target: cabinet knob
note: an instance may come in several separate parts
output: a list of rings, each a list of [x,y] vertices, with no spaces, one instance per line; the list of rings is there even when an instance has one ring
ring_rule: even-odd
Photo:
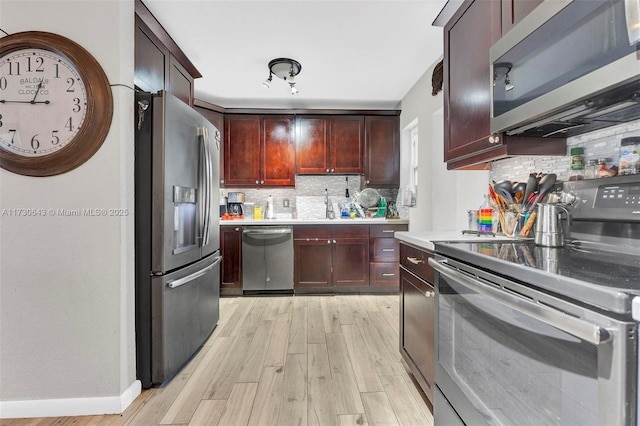
[[[238,228],[233,229],[237,232],[241,229],[239,228]]]
[[[335,172],[335,169],[332,168],[331,171],[332,173]]]
[[[333,240],[333,243],[336,244],[336,240]]]
[[[263,181],[262,179],[261,184],[264,184],[264,180]]]
[[[368,180],[366,180],[366,184],[369,184],[371,182]]]
[[[500,142],[500,136],[498,135],[493,135],[489,136],[489,140],[488,138],[490,144],[495,144]]]
[[[259,184],[259,181],[257,180],[254,182],[257,184]]]
[[[435,291],[426,291],[425,294],[426,297],[435,297]]]
[[[327,240],[327,244],[331,244],[331,240]]]
[[[328,167],[326,170],[327,174],[330,170]]]

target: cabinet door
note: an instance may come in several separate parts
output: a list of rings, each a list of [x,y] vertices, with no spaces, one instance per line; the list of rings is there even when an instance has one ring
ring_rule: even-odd
[[[369,285],[369,239],[333,239],[333,246],[332,260],[333,272],[333,286],[337,287],[344,286],[365,286]]]
[[[364,169],[363,155],[364,151],[364,116],[336,116],[330,118],[330,138],[331,162],[330,173],[346,174],[344,173],[358,174],[363,173]]]
[[[544,1],[542,0],[502,0],[502,35],[506,34],[509,30],[526,16],[534,9]]]
[[[221,275],[221,290],[224,295],[224,290],[237,289],[241,291],[242,287],[242,255],[241,251],[242,245],[242,228],[238,226],[220,226],[220,243],[222,259]]]
[[[296,167],[297,173],[304,174],[320,174],[329,172],[329,121],[327,117],[307,116],[298,116],[296,119],[296,129],[297,133],[296,146]]]
[[[172,56],[170,59],[169,84],[168,91],[178,98],[189,105],[193,105],[193,79],[182,65]]]
[[[136,16],[134,74],[134,84],[143,90],[149,92],[154,93],[165,88],[164,78],[165,74],[165,60],[167,60],[166,53],[158,39],[151,34],[150,30],[141,22],[140,18]]]
[[[489,48],[499,38],[501,30],[501,3],[497,1],[487,1],[477,0],[470,3],[467,9],[461,15],[457,14],[444,28],[445,41],[444,78],[445,161],[451,160],[492,148],[502,143],[502,137],[495,143],[493,137],[490,143],[490,75]]]
[[[432,294],[434,290],[430,284],[401,269],[400,274],[400,338],[401,350],[423,390],[430,400],[433,400],[434,366],[434,330],[435,298]]]
[[[331,287],[331,257],[332,247],[331,240],[325,239],[320,239],[316,240],[294,240],[294,288],[317,287]]]
[[[260,184],[270,186],[276,185],[281,186],[295,186],[295,173],[294,158],[293,133],[294,125],[293,116],[262,116],[261,121],[261,152],[262,170]]]
[[[238,186],[255,186],[259,184],[260,162],[260,117],[256,115],[225,115],[224,146],[224,163],[225,185],[229,187]]]
[[[399,187],[400,152],[399,137],[399,117],[395,116],[366,116],[365,121],[366,126],[365,133],[365,185],[379,188],[386,187]]]

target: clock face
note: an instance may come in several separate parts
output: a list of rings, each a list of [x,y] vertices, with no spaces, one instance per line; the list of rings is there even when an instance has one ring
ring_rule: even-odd
[[[0,148],[27,157],[36,157],[50,154],[65,147],[79,132],[85,122],[87,102],[87,90],[78,70],[64,56],[42,49],[23,49],[0,56]]]
[[[108,79],[98,61],[84,48],[68,38],[48,32],[28,31],[0,37],[0,167],[15,173],[31,176],[51,176],[67,172],[81,165],[94,155],[105,140],[110,128],[113,112],[113,99]]]

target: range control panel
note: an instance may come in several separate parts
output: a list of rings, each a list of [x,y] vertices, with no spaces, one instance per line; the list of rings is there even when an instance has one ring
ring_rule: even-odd
[[[569,207],[574,218],[579,219],[606,221],[640,222],[640,175],[632,175],[630,176],[620,176],[611,178],[564,182],[562,191],[576,196],[576,202]]]

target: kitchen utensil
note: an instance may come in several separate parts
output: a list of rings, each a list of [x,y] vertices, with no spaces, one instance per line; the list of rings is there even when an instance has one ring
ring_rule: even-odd
[[[555,185],[557,178],[556,174],[551,173],[544,176],[540,179],[538,190],[538,194],[530,208],[531,209],[535,208],[536,204],[542,200],[552,188]]]
[[[518,182],[514,184],[512,188],[512,194],[516,195],[515,194],[522,191],[524,194],[524,192],[526,189],[526,182]]]
[[[570,212],[564,206],[557,204],[551,204],[541,203],[537,205],[537,219],[535,224],[534,241],[536,245],[548,247],[562,247],[564,244],[564,234],[561,216],[564,212],[567,220],[567,228],[568,230],[571,222]]]
[[[502,191],[511,194],[513,186],[511,181],[507,180],[501,180],[501,181],[494,183],[493,187],[495,192]]]
[[[536,178],[535,175],[530,174],[525,187],[525,193],[523,199],[524,199],[526,203],[529,199],[530,195],[534,193],[534,191],[536,191],[538,183]]]
[[[358,203],[364,208],[368,208],[372,207],[377,206],[380,201],[380,196],[377,190],[370,188],[365,188],[360,194],[358,198]]]

